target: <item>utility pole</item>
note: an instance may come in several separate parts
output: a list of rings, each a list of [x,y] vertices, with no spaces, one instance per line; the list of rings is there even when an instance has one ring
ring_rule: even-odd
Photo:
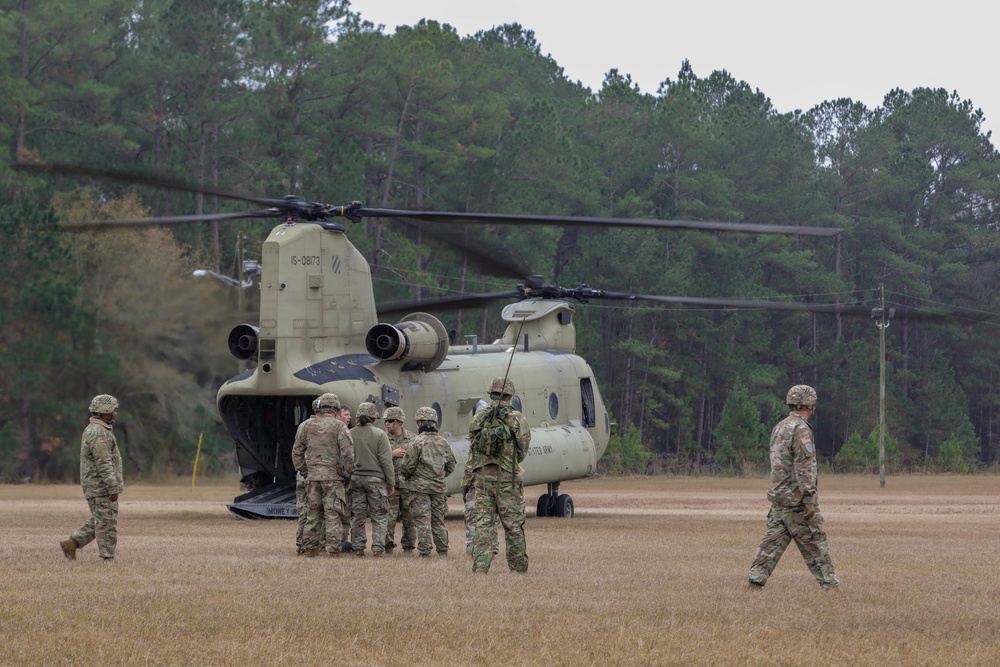
[[[880,283],[879,288],[880,295],[879,307],[873,308],[872,315],[880,334],[880,368],[879,391],[879,454],[880,488],[885,488],[885,422],[886,418],[885,399],[886,394],[885,383],[885,331],[889,327],[891,319],[894,314],[894,309],[886,310],[885,303],[884,284]]]
[[[245,281],[244,268],[244,236],[242,232],[238,232],[238,236],[237,279],[241,285]],[[241,286],[238,289],[238,313],[241,320],[244,314],[245,298],[245,288]]]

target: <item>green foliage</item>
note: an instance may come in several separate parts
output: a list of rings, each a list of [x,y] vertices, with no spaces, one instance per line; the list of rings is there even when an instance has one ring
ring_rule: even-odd
[[[715,442],[718,449],[715,458],[716,463],[720,463],[720,456],[725,460],[730,460],[734,455],[739,462],[759,462],[767,458],[768,453],[765,429],[761,421],[759,410],[751,400],[746,387],[738,382],[729,394],[721,414],[720,421],[714,432]]]
[[[852,433],[846,442],[837,453],[834,458],[836,469],[843,472],[855,472],[874,473],[879,471],[880,450],[879,441],[879,431],[877,427],[864,438],[857,432]],[[900,455],[898,440],[887,433],[885,437],[885,458],[886,470],[889,474],[899,471]]]
[[[975,469],[978,456],[978,442],[971,424],[967,422],[962,425],[941,444],[936,461],[941,470],[956,473],[968,473]]]
[[[623,436],[616,433],[611,436],[606,452],[601,463],[609,474],[640,474],[645,473],[651,456],[649,451],[643,443],[640,431],[633,424]]]
[[[160,171],[223,191],[430,210],[741,221],[842,227],[838,240],[679,231],[489,226],[455,230],[444,243],[435,231],[372,219],[348,230],[352,241],[371,259],[378,301],[509,290],[524,276],[637,294],[833,302],[869,309],[880,281],[899,311],[957,306],[972,315],[1000,312],[999,156],[981,130],[982,112],[947,89],[892,90],[876,110],[849,99],[829,100],[804,113],[779,114],[761,90],[720,70],[699,76],[687,61],[652,94],[613,68],[597,92],[570,81],[529,30],[512,23],[462,38],[452,27],[428,20],[385,34],[336,1],[271,2],[86,0],[27,4],[0,16],[0,134],[14,157]],[[248,237],[251,257],[269,222],[177,226],[174,231],[69,239],[41,232],[53,204],[62,220],[239,210],[242,204],[180,191],[136,190],[111,182],[81,193],[72,182],[15,173],[0,164],[0,205],[15,205],[0,214],[4,274],[18,278],[0,287],[0,335],[9,354],[0,363],[0,479],[72,478],[82,405],[99,390],[127,396],[120,423],[132,471],[189,467],[198,433],[218,470],[233,464],[211,400],[215,389],[235,370],[222,345],[233,300],[216,285],[188,280],[194,266],[235,273],[237,238]],[[578,351],[593,368],[623,427],[607,458],[619,469],[643,468],[650,452],[699,463],[709,455],[720,466],[755,465],[765,460],[766,426],[785,414],[781,399],[790,385],[806,381],[820,392],[816,440],[845,469],[871,469],[871,443],[854,437],[878,424],[878,335],[869,318],[593,300],[576,313]],[[988,326],[899,316],[886,332],[888,430],[910,463],[961,469],[996,460],[1000,410],[1000,340]],[[505,325],[492,307],[443,316],[458,333],[496,339]]]

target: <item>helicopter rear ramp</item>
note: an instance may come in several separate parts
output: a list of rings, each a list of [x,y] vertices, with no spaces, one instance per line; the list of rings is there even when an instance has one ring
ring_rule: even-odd
[[[227,507],[238,518],[248,520],[271,519],[298,519],[298,513],[296,507],[296,491],[294,482],[276,482],[259,487],[237,497]]]

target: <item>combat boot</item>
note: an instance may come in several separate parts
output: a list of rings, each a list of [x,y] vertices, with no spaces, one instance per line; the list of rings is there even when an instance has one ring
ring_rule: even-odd
[[[76,551],[78,547],[73,537],[68,539],[60,542],[60,546],[66,558],[70,560],[75,560],[76,556]]]
[[[312,557],[316,557],[318,554],[318,550],[316,549],[306,549],[303,553],[304,556],[312,558]]]
[[[329,551],[328,554],[330,558],[340,558],[341,556],[341,552],[339,551]]]
[[[363,550],[357,550],[353,551],[354,555],[359,558],[364,558],[365,556],[365,551]]]
[[[387,546],[384,553],[387,555],[391,555],[393,552],[395,547],[393,546]]]

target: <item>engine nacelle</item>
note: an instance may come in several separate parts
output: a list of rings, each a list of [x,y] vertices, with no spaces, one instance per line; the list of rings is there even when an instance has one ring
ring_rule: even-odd
[[[259,328],[248,324],[242,324],[235,327],[230,333],[228,339],[228,344],[231,354],[240,360],[248,360],[254,357],[257,353],[259,332]]]
[[[383,361],[404,361],[403,370],[416,370],[431,371],[439,367],[448,353],[449,343],[448,334],[443,324],[435,317],[426,313],[415,313],[407,316],[396,325],[378,324],[368,331],[366,338],[366,348],[371,355]]]

